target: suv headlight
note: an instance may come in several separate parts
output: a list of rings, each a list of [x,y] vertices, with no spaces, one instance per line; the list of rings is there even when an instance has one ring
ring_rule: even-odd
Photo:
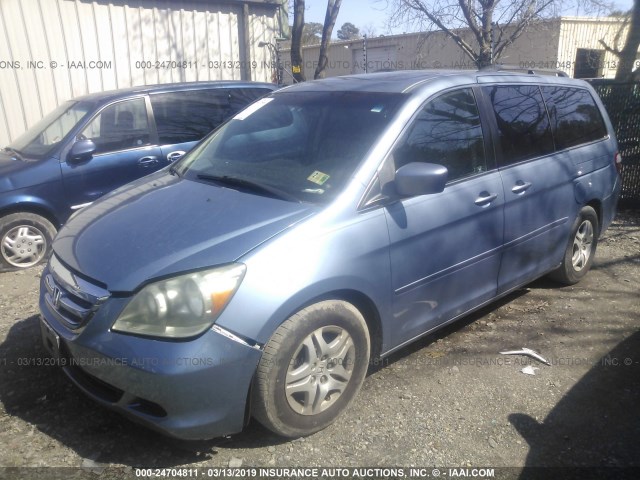
[[[142,335],[169,338],[182,338],[195,336],[210,328],[228,303],[238,288],[244,276],[246,269],[244,264],[232,264],[226,266],[204,271],[187,274],[149,284],[134,296],[113,325],[111,330]]]

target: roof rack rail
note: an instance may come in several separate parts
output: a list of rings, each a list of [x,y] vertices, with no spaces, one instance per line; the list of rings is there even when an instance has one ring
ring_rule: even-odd
[[[539,69],[527,68],[513,65],[509,65],[495,64],[497,65],[492,65],[481,68],[480,71],[495,71],[497,72],[502,71],[506,71],[521,72],[532,75],[538,74],[539,75],[550,75],[560,77],[568,77],[567,73],[561,70],[557,69]]]

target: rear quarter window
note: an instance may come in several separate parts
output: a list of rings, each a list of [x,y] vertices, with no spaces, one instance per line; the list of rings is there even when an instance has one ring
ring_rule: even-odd
[[[601,113],[589,91],[577,88],[544,86],[541,90],[548,109],[553,134],[557,150],[564,149],[599,140],[606,137],[607,133]]]

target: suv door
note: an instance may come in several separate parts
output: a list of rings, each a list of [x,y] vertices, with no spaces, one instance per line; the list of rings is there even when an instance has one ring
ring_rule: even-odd
[[[496,293],[503,232],[503,208],[504,198],[500,176],[494,165],[482,127],[474,93],[470,87],[442,94],[426,103],[392,153],[393,171],[410,162],[424,162],[445,165],[449,172],[449,179],[443,193],[402,199],[386,207],[389,234],[393,298],[393,314],[398,327],[395,332],[394,344],[400,344],[494,297]]]
[[[572,180],[575,170],[568,157],[554,154],[554,145],[548,115],[539,85],[495,85],[483,87],[488,110],[493,112],[492,120],[496,133],[496,150],[505,193],[505,212],[504,251],[500,270],[498,293],[504,292],[546,273],[558,263],[565,249],[571,223],[574,219],[575,203]]]
[[[101,196],[118,187],[157,170],[165,165],[159,160],[160,150],[155,143],[155,133],[151,127],[146,97],[141,96],[116,102],[105,107],[91,120],[77,137],[78,140],[90,139],[96,144],[96,151],[90,159],[79,162],[67,158],[60,164],[68,202],[72,209],[76,209],[94,201]]]
[[[216,88],[208,89],[179,91],[151,94],[150,98],[160,146],[162,153],[162,160],[165,164],[175,161],[191,149],[201,139],[233,115],[253,101],[271,91],[265,88]]]

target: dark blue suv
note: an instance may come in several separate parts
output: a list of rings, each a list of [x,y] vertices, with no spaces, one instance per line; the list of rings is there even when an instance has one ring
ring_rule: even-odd
[[[0,150],[0,270],[33,266],[46,258],[56,231],[73,213],[115,188],[160,169],[181,157],[208,133],[250,103],[275,89],[274,84],[224,81],[185,83],[138,87],[91,94],[65,102],[8,146]]]

